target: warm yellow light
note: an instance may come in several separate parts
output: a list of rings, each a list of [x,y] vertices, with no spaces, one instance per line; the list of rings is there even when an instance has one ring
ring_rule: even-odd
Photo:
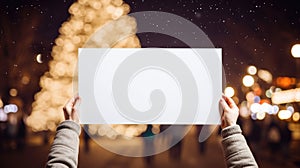
[[[269,88],[268,91],[267,89],[265,93],[266,97],[271,98],[272,96],[272,92]]]
[[[254,78],[252,76],[248,75],[247,75],[243,77],[243,82],[244,86],[249,87],[251,87],[254,83]]]
[[[294,58],[300,58],[300,44],[296,44],[292,46],[294,47],[291,48],[291,53]]]
[[[81,42],[81,38],[78,36],[74,36],[72,40],[75,44],[79,44]]]
[[[224,91],[224,94],[229,97],[233,97],[235,93],[235,90],[231,87],[226,87]]]
[[[74,50],[75,48],[75,46],[73,45],[74,44],[69,41],[65,43],[64,47],[63,47],[65,51],[70,52]]]
[[[279,119],[284,120],[284,119],[288,119],[292,116],[292,112],[288,110],[280,110],[278,113],[278,115]]]
[[[2,100],[1,99],[0,97],[0,108],[4,107],[2,106],[4,105]]]
[[[247,72],[251,75],[255,75],[257,72],[257,68],[254,66],[249,66],[247,70]]]
[[[107,12],[109,13],[113,13],[114,12],[116,8],[112,5],[109,5],[106,9]]]
[[[100,9],[102,5],[101,4],[100,2],[95,1],[90,5],[95,9]]]
[[[292,117],[293,121],[298,122],[300,118],[300,113],[299,112],[295,112]]]
[[[116,9],[112,17],[114,19],[118,19],[121,15],[122,17],[123,12],[123,9],[121,8],[116,8]]]
[[[126,16],[130,11],[130,7],[121,0],[79,0],[72,4],[69,10],[71,17],[65,22],[64,22],[59,30],[60,35],[57,38],[53,47],[51,55],[53,58],[49,63],[49,72],[46,72],[41,78],[40,83],[41,91],[34,96],[35,101],[32,105],[32,112],[26,121],[28,125],[32,127],[33,130],[38,131],[50,129],[54,130],[56,124],[60,122],[63,118],[61,110],[66,101],[75,94],[73,88],[76,82],[72,80],[74,78],[74,70],[76,69],[78,49],[83,47],[92,48],[98,48],[102,47],[113,48],[136,48],[141,46],[139,40],[135,34],[137,28],[136,19]],[[120,134],[128,137],[137,136],[146,129],[146,125],[140,126],[143,124],[133,126],[125,125],[121,126],[101,125],[95,127],[91,126],[89,129],[90,133],[97,135],[105,136],[113,138]],[[123,37],[126,33],[132,35],[127,38],[120,41],[119,37]],[[114,21],[113,26],[104,28],[106,23],[110,23]],[[95,35],[94,32],[100,28],[103,33]],[[91,44],[86,44],[86,41],[93,37],[93,39]],[[30,82],[25,77],[22,83]],[[43,56],[37,56],[37,62],[41,62],[42,60],[38,58]],[[124,19],[115,20],[125,15]]]
[[[12,90],[11,88],[9,92],[12,97],[13,97],[17,96],[18,92],[15,88],[12,88]]]
[[[26,85],[29,84],[30,80],[30,78],[28,76],[24,75],[21,80],[22,84]]]
[[[253,92],[248,92],[246,95],[246,99],[249,103],[253,103],[254,102],[254,98],[255,96]]]
[[[266,114],[265,112],[258,112],[256,115],[257,119],[259,120],[263,120],[265,118]]]
[[[275,104],[282,104],[296,102],[300,102],[300,88],[295,88],[297,89],[283,90],[285,91],[276,92],[272,94],[272,102]]]
[[[273,76],[272,75],[268,70],[259,70],[258,73],[258,77],[265,81],[266,82],[270,84],[271,83],[272,83]]]

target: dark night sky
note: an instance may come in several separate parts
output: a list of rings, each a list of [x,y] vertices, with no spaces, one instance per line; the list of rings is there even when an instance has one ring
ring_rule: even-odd
[[[298,1],[276,0],[266,0],[262,1],[254,0],[243,1],[231,0],[209,1],[191,0],[187,1],[181,0],[137,0],[135,1],[125,0],[131,7],[131,12],[150,10],[169,12],[183,17],[191,21],[200,27],[211,39],[215,46],[223,49],[223,63],[226,73],[228,83],[236,87],[240,87],[242,77],[246,72],[246,67],[253,64],[259,68],[268,69],[275,77],[280,76],[296,76],[296,60],[290,55],[290,50],[293,44],[300,43],[300,6]],[[31,90],[25,89],[28,93],[29,99],[33,100],[33,94],[39,90],[38,83],[39,77],[48,69],[47,62],[51,59],[50,52],[55,39],[58,35],[58,30],[61,24],[69,17],[68,8],[75,1],[67,0],[51,0],[46,1],[38,0],[21,0],[17,1],[3,0],[0,3],[0,67],[1,77],[0,96],[5,97],[7,94],[7,87],[14,87],[24,73],[31,74],[32,78],[31,86],[34,86]],[[188,47],[179,40],[157,34],[149,33],[139,35],[143,47]],[[42,52],[44,64],[38,64],[35,60],[35,55]],[[11,71],[16,71],[18,75],[12,77],[8,75]]]
[[[217,47],[223,48],[224,65],[229,83],[236,85],[240,84],[241,78],[245,71],[246,65],[254,64],[259,68],[267,69],[275,76],[296,76],[296,66],[295,61],[290,52],[291,46],[300,41],[300,5],[297,5],[297,1],[243,1],[243,4],[239,1],[202,1],[198,0],[190,1],[177,1],[167,0],[163,1],[153,0],[149,1],[145,0],[144,2],[140,1],[128,1],[132,8],[132,12],[147,10],[157,10],[174,13],[188,19],[200,27],[209,37],[215,45]],[[150,40],[150,46],[162,46],[161,41],[155,40]],[[185,44],[171,43],[166,44],[162,44],[172,47],[180,47]],[[149,42],[142,40],[142,46],[149,46]]]

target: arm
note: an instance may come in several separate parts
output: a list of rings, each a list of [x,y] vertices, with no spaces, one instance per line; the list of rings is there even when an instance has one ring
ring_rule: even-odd
[[[258,166],[254,158],[250,149],[249,148],[240,128],[236,123],[239,113],[239,109],[231,98],[224,96],[223,96],[220,102],[223,108],[222,121],[222,139],[223,137],[222,144],[223,148],[227,166],[228,167],[232,168],[233,167],[258,167]]]
[[[79,148],[79,140],[80,128],[79,124],[76,123],[72,121],[66,120],[68,121],[63,121],[57,128],[57,130],[54,141],[51,147],[50,152],[48,156],[48,161],[46,167],[70,167],[74,168],[77,167]]]
[[[258,167],[258,166],[250,150],[239,126],[237,125],[233,125],[235,126],[230,126],[223,129],[221,134],[223,139],[222,144],[224,151],[227,167]]]
[[[58,125],[57,129],[56,134],[48,156],[48,160],[46,166],[47,168],[50,167],[70,167],[74,168],[77,167],[78,162],[79,144],[79,137],[81,129],[79,124],[78,123],[78,119],[77,112],[75,108],[76,103],[80,99],[77,97],[72,99],[65,105],[64,109],[65,119],[67,119]]]

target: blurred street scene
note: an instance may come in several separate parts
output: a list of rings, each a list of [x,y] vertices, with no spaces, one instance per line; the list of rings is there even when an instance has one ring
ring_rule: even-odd
[[[228,0],[221,1],[147,0],[54,0],[49,1],[35,0],[24,1],[20,0],[2,0],[0,4],[0,167],[44,167],[57,125],[64,119],[62,108],[67,100],[78,93],[77,59],[78,49],[84,47],[109,48],[207,48],[198,37],[201,33],[188,30],[183,23],[173,19],[165,20],[162,24],[138,22],[129,14],[144,11],[158,11],[174,15],[178,18],[182,18],[193,27],[203,31],[203,35],[211,40],[210,48],[222,48],[222,53],[224,94],[233,99],[240,109],[240,116],[238,122],[249,145],[260,167],[273,168],[285,167],[292,168],[300,167],[300,6],[298,1],[272,0],[249,0],[241,2]],[[79,167],[101,167],[105,168],[132,167],[225,167],[221,144],[220,130],[218,126],[206,141],[199,143],[198,138],[203,125],[193,126],[185,137],[168,150],[153,156],[141,157],[129,157],[118,155],[97,143],[107,146],[117,148],[121,151],[142,153],[160,151],[162,144],[174,142],[176,134],[161,139],[157,138],[142,141],[140,137],[156,135],[167,129],[167,125],[148,125],[144,124],[134,125],[116,124],[118,125],[82,125],[79,160]],[[116,25],[104,29],[95,42],[86,44],[88,39],[99,29],[112,22]],[[167,34],[157,33],[170,27],[172,21],[181,26],[182,30]],[[150,27],[157,31],[137,33],[139,26]],[[183,36],[197,44],[193,47],[183,41]],[[119,39],[125,31],[130,34],[123,39]],[[182,90],[178,86],[178,96]],[[119,21],[120,17],[128,20]],[[197,88],[201,91],[208,88]],[[142,98],[148,102],[148,97]],[[172,82],[177,84],[177,79]],[[88,102],[92,100],[82,100]]]
[[[218,130],[216,129],[213,134],[205,143],[205,147],[204,151],[195,137],[197,131],[194,126],[183,140],[176,158],[171,157],[171,151],[179,147],[175,146],[170,150],[154,156],[151,165],[154,167],[210,167],[225,167],[222,149],[220,145],[221,139],[218,134]],[[17,141],[11,141],[11,139],[1,143],[0,159],[1,167],[5,168],[14,167],[42,167],[46,164],[47,157],[53,137],[53,133],[48,133],[31,133],[27,135],[25,142],[22,147],[18,145]],[[142,157],[134,158],[121,156],[110,152],[104,149],[92,140],[88,142],[89,146],[87,151],[84,139],[84,135],[82,132],[81,137],[80,151],[79,158],[79,167],[92,167],[110,168],[133,167],[148,167],[149,163]],[[287,145],[279,143],[272,147],[265,143],[262,139],[261,141],[249,141],[254,152],[254,154],[260,167],[266,167],[279,168],[285,166],[292,168],[300,167],[300,160],[299,141],[290,141]],[[142,141],[121,139],[117,141],[120,147],[130,151],[132,147],[140,145]],[[103,137],[102,137],[107,144],[112,143],[113,140]],[[275,147],[276,151],[273,151]]]

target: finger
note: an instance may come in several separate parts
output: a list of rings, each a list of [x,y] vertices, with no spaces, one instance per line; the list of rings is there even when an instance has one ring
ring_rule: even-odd
[[[73,107],[78,103],[80,98],[78,97],[80,96],[74,96],[73,98],[69,99],[69,100],[66,105],[67,106]]]
[[[74,100],[73,107],[80,103],[81,100],[79,96],[78,95],[74,97]]]
[[[73,108],[72,110],[72,114],[73,116],[77,116],[78,118],[78,112],[76,108]]]
[[[80,97],[76,96],[74,97],[73,97],[67,101],[67,102],[64,107],[64,111],[65,110],[69,113],[71,113],[74,107],[79,100],[79,98]]]
[[[65,105],[63,109],[67,111],[68,112],[70,112],[72,108],[72,106],[73,102],[72,104],[73,100],[71,99],[69,99]]]
[[[233,99],[229,97],[228,97],[227,101],[230,107],[232,108],[236,108],[237,106]]]
[[[226,101],[227,105],[228,103],[229,105],[228,98],[225,94],[222,94],[222,98]]]
[[[230,109],[230,108],[224,98],[222,98],[221,97],[220,102],[223,108],[223,110],[225,110],[229,111]]]
[[[237,107],[233,99],[223,94],[222,97],[227,103],[231,109],[232,108],[235,107],[233,108]]]
[[[72,117],[72,120],[76,122],[79,122],[79,114],[76,108],[73,108],[72,111],[72,115],[71,113]]]

